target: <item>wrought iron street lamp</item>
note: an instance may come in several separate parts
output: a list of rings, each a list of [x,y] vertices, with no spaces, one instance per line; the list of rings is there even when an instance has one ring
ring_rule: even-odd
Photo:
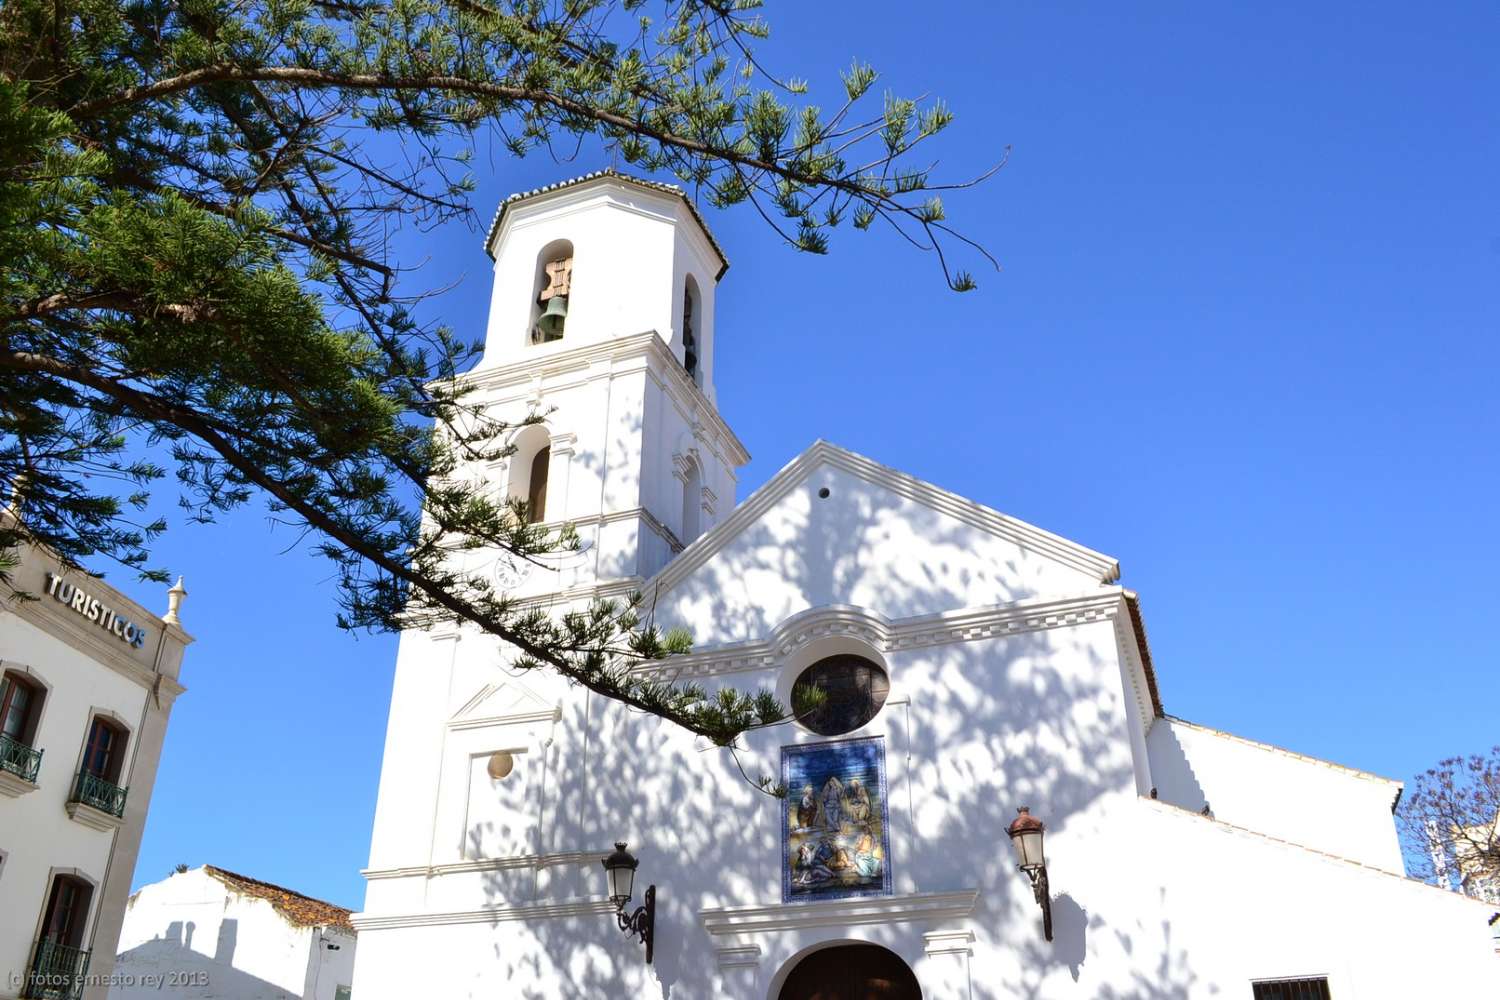
[[[1047,941],[1051,941],[1053,937],[1049,887],[1043,845],[1045,826],[1042,821],[1031,815],[1028,807],[1022,807],[1018,810],[1019,816],[1009,825],[1008,832],[1017,856],[1019,869],[1027,874],[1031,882],[1035,899],[1042,909],[1044,934]]]
[[[638,938],[644,945],[646,952],[646,963],[651,964],[653,956],[655,895],[656,891],[654,884],[649,886],[644,895],[643,904],[627,917],[625,907],[632,895],[635,873],[639,863],[638,859],[626,851],[626,842],[615,842],[615,852],[601,862],[606,872],[610,901],[615,905],[618,924],[622,932]]]

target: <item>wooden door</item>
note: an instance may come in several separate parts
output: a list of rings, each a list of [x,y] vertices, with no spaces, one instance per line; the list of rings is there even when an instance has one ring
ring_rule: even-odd
[[[921,991],[914,974],[899,956],[879,945],[838,945],[809,954],[794,968],[780,991],[779,1000],[921,1000]]]

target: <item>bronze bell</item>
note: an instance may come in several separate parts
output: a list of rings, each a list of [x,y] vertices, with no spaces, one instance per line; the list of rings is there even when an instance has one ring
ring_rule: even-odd
[[[537,330],[541,333],[543,341],[550,341],[562,338],[567,311],[567,297],[554,295],[547,300],[546,306],[537,323]]]

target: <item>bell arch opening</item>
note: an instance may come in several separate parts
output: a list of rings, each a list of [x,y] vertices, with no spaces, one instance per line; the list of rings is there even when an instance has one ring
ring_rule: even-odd
[[[795,959],[774,996],[775,1000],[843,1000],[922,1000],[922,991],[914,973],[899,955],[882,946],[866,943],[846,943],[818,949]]]
[[[529,329],[529,343],[534,344],[547,343],[563,339],[570,301],[574,251],[571,241],[562,238],[547,244],[538,254],[532,299]]]

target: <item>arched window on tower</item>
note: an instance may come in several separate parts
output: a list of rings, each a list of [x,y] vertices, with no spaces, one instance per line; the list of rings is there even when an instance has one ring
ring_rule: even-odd
[[[551,438],[546,426],[534,424],[523,429],[512,442],[515,450],[510,459],[510,472],[506,491],[512,499],[524,501],[526,523],[538,523],[546,519],[550,463]]]
[[[527,497],[529,522],[536,523],[544,521],[546,513],[546,500],[550,460],[550,447],[538,450],[531,463]]]
[[[697,463],[689,459],[686,464],[683,490],[682,513],[682,541],[684,545],[690,544],[701,532],[702,491],[702,477]]]
[[[573,247],[569,240],[557,240],[545,246],[538,255],[531,312],[530,342],[534,344],[552,342],[563,338],[570,303],[573,260]]]
[[[701,384],[699,368],[698,341],[696,327],[701,310],[697,285],[693,277],[689,275],[686,279],[683,300],[682,335],[684,369],[696,384]]]

